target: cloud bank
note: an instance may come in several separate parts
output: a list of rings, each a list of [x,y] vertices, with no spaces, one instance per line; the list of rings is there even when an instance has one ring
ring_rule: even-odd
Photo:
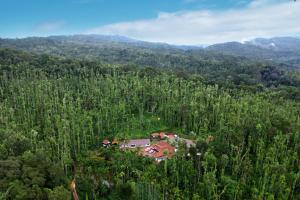
[[[159,13],[157,17],[153,19],[132,21],[117,23],[94,28],[87,31],[84,33],[96,34],[121,35],[141,40],[156,42],[164,42],[172,44],[184,45],[210,44],[231,41],[242,41],[251,39],[257,37],[267,37],[293,35],[300,35],[300,2],[295,2],[288,0],[274,3],[274,0],[252,0],[246,7],[220,11],[208,10],[189,11],[172,13]]]

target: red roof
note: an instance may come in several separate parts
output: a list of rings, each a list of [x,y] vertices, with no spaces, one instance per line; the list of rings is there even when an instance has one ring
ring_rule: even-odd
[[[167,134],[168,138],[170,139],[174,139],[175,137],[175,135],[173,134]]]
[[[143,155],[146,156],[154,158],[167,157],[172,157],[175,151],[175,148],[170,145],[169,143],[163,141],[156,143],[149,147],[144,149]]]
[[[165,138],[166,136],[164,132],[160,132],[162,133],[159,133],[161,139]]]
[[[110,141],[106,139],[104,140],[103,140],[102,144],[106,144],[104,145],[110,144]]]

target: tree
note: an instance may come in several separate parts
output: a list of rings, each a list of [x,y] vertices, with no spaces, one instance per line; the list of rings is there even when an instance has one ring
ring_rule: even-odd
[[[53,190],[47,189],[47,195],[49,200],[72,200],[70,191],[66,189],[62,186],[56,186]]]

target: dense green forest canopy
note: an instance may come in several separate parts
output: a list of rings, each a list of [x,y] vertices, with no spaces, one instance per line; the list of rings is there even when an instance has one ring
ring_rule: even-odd
[[[75,176],[78,195],[82,199],[212,199],[300,199],[300,127],[299,76],[296,72],[265,63],[258,64],[246,59],[236,62],[234,57],[224,57],[222,63],[213,59],[201,60],[191,69],[182,67],[189,59],[178,59],[178,68],[172,67],[161,68],[148,62],[144,65],[139,63],[107,62],[108,60],[66,58],[61,56],[40,55],[9,49],[0,49],[0,199],[72,199],[68,184]],[[115,148],[103,149],[101,143],[104,138],[114,138],[123,139],[148,137],[151,132],[159,130],[171,131],[197,141],[196,147],[188,149],[182,146],[174,157],[157,164],[150,159],[138,156],[135,152],[125,152]],[[154,62],[159,62],[157,55],[147,54]],[[129,56],[112,53],[111,57]],[[144,59],[145,55],[137,55]],[[214,140],[207,140],[208,136]]]
[[[196,74],[201,76],[209,84],[217,84],[228,87],[238,85],[242,87],[247,87],[251,86],[255,88],[261,84],[269,87],[288,86],[293,96],[297,95],[297,88],[299,81],[298,75],[299,71],[300,57],[299,52],[300,40],[296,38],[280,38],[264,39],[260,38],[243,43],[236,42],[212,45],[206,48],[191,46],[177,46],[160,43],[152,43],[135,40],[119,36],[84,35],[68,36],[35,37],[20,39],[0,39],[0,47],[17,49],[42,54],[53,55],[57,57],[64,58],[86,60],[97,62],[101,61],[109,64],[126,66],[130,68],[151,68],[175,71],[183,76],[187,76],[187,74]]]
[[[87,66],[97,66],[99,62],[112,64],[120,66],[129,70],[152,68],[151,71],[159,71],[163,69],[174,72],[184,77],[192,75],[197,75],[202,77],[206,83],[213,84],[226,85],[228,87],[233,84],[234,86],[241,85],[253,86],[255,87],[262,84],[268,87],[283,85],[284,86],[297,87],[299,84],[298,71],[290,70],[286,65],[279,65],[274,63],[256,62],[243,58],[228,56],[224,56],[221,54],[217,54],[217,60],[214,54],[209,54],[206,58],[196,55],[191,56],[183,55],[177,55],[171,51],[167,56],[159,53],[155,54],[138,54],[142,52],[133,52],[129,55],[123,55],[118,52],[106,52],[105,48],[100,50],[111,56],[107,58],[103,58],[103,55],[99,56],[98,59],[85,59],[78,55],[79,59],[60,57],[50,57],[45,54],[38,56],[33,54],[7,49],[0,49],[2,63],[7,65],[21,62],[25,62],[36,68],[44,67],[49,71],[72,69],[77,70],[77,69],[90,68]],[[143,60],[141,63],[136,59]],[[64,66],[60,65],[64,62]],[[161,63],[165,63],[164,67]],[[46,62],[42,60],[47,60],[47,64]],[[119,47],[117,50],[120,51]]]
[[[74,58],[99,59],[112,63],[134,63],[139,65],[149,65],[153,67],[176,67],[193,68],[201,63],[207,65],[213,61],[216,63],[228,62],[229,61],[233,64],[249,64],[250,60],[253,63],[261,62],[282,65],[286,68],[295,69],[300,69],[300,39],[291,37],[258,38],[249,41],[239,42],[230,42],[210,45],[206,47],[194,46],[178,46],[161,43],[154,43],[141,41],[119,36],[93,35],[75,35],[71,36],[61,36],[39,37],[34,37],[19,39],[0,39],[0,47],[5,48],[14,48],[29,51],[40,54],[45,53],[54,55]]]

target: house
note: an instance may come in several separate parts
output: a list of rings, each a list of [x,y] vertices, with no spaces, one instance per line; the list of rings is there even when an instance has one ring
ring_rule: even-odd
[[[170,133],[166,135],[168,139],[175,139],[175,135],[171,133]]]
[[[178,141],[179,138],[178,135],[172,133],[168,133],[166,136],[169,142],[174,142]]]
[[[157,162],[164,160],[173,156],[175,151],[175,148],[168,143],[164,141],[161,141],[157,143],[152,145],[151,146],[144,149],[143,150],[142,155],[148,157],[154,158]]]
[[[151,135],[151,139],[154,140],[159,140],[160,138],[160,134],[158,133],[152,133]]]
[[[164,132],[160,132],[159,135],[161,140],[165,139],[167,137],[165,133]]]
[[[118,145],[119,141],[118,143],[118,140],[114,139],[112,142],[112,145]]]
[[[168,138],[167,134],[164,132],[160,132],[158,133],[157,131],[156,133],[152,133],[151,135],[151,139],[154,140],[162,140]]]
[[[126,142],[123,142],[120,146],[121,149],[132,148],[138,148],[149,147],[150,145],[150,139],[133,139],[135,140],[130,140]]]
[[[103,147],[107,147],[110,146],[110,141],[106,139],[104,139],[102,143]]]

